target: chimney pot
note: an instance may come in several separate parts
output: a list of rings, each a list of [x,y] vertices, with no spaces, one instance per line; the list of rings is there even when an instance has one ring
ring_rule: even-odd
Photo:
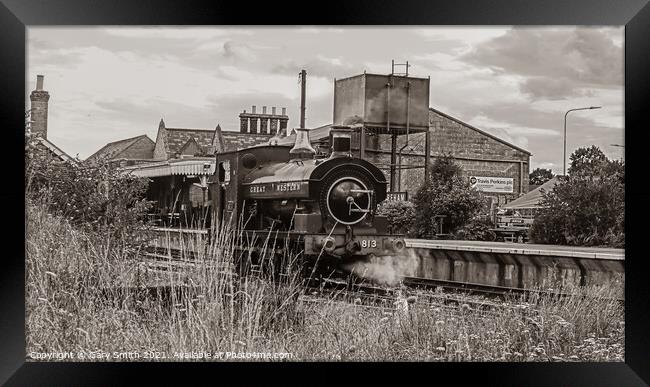
[[[272,107],[272,115],[276,115],[276,107]]]
[[[37,75],[37,79],[36,90],[43,90],[43,86],[44,76],[42,75]]]
[[[252,114],[255,114],[256,112],[256,107],[254,104],[252,107]]]
[[[262,108],[262,114],[266,114],[267,108],[268,107],[264,106]]]

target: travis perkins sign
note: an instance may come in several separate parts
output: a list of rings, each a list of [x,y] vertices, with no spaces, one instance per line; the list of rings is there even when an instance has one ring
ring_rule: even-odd
[[[489,177],[471,176],[470,181],[471,186],[479,191],[485,192],[508,193],[513,193],[514,179],[512,178],[493,177]]]

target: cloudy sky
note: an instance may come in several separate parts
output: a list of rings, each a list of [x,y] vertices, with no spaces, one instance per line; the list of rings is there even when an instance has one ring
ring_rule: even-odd
[[[623,27],[524,27],[432,27],[330,28],[296,27],[279,28],[207,27],[172,28],[154,27],[29,27],[28,32],[28,59],[26,95],[35,88],[36,74],[45,74],[45,89],[50,92],[48,138],[71,155],[85,158],[109,142],[146,133],[154,140],[160,118],[170,127],[213,128],[219,123],[224,130],[238,130],[238,114],[252,105],[286,107],[292,126],[297,126],[299,119],[299,93],[298,74],[303,67],[308,72],[306,127],[325,125],[332,120],[333,80],[363,72],[390,73],[391,58],[398,62],[409,61],[411,75],[431,78],[431,106],[530,151],[532,168],[545,167],[561,173],[564,112],[572,108],[600,105],[603,109],[571,112],[567,122],[567,153],[580,146],[597,145],[611,158],[622,158],[622,149],[611,144],[624,144]]]

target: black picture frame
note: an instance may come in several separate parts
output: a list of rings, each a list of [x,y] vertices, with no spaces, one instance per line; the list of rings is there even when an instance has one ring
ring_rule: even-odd
[[[0,106],[0,129],[9,143],[3,146],[3,174],[6,180],[1,193],[6,235],[0,272],[0,306],[0,382],[12,385],[75,385],[79,384],[110,385],[132,381],[133,376],[144,375],[147,381],[176,376],[187,382],[191,377],[204,376],[208,381],[251,385],[250,376],[261,377],[264,382],[274,381],[304,383],[373,383],[371,379],[387,380],[396,375],[399,383],[463,383],[469,381],[491,385],[637,386],[650,384],[650,298],[647,257],[643,253],[649,210],[650,191],[643,182],[646,178],[643,156],[650,137],[648,126],[643,120],[650,92],[650,7],[645,0],[555,0],[435,1],[346,1],[314,3],[306,2],[254,4],[229,1],[166,1],[0,0],[0,79],[2,102]],[[132,363],[41,363],[25,361],[24,242],[24,186],[17,182],[24,180],[24,168],[18,166],[24,158],[23,138],[26,79],[26,27],[41,25],[253,25],[536,25],[625,25],[625,145],[627,165],[626,196],[626,320],[625,363],[427,363],[363,364],[341,363],[276,364],[212,363],[208,364]]]

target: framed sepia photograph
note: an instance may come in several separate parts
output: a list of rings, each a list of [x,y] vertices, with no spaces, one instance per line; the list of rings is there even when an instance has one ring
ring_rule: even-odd
[[[23,166],[8,165],[9,181],[21,178],[25,186],[7,185],[8,232],[22,228],[25,235],[9,236],[3,278],[2,381],[9,385],[114,384],[126,379],[124,366],[165,378],[172,371],[250,384],[248,376],[284,380],[295,372],[319,379],[318,372],[365,384],[387,373],[409,380],[428,378],[501,385],[647,385],[649,379],[647,269],[642,248],[648,196],[638,159],[649,136],[640,122],[648,92],[650,8],[645,1],[437,3],[246,4],[158,2],[2,1],[3,121],[15,143],[8,146]]]

